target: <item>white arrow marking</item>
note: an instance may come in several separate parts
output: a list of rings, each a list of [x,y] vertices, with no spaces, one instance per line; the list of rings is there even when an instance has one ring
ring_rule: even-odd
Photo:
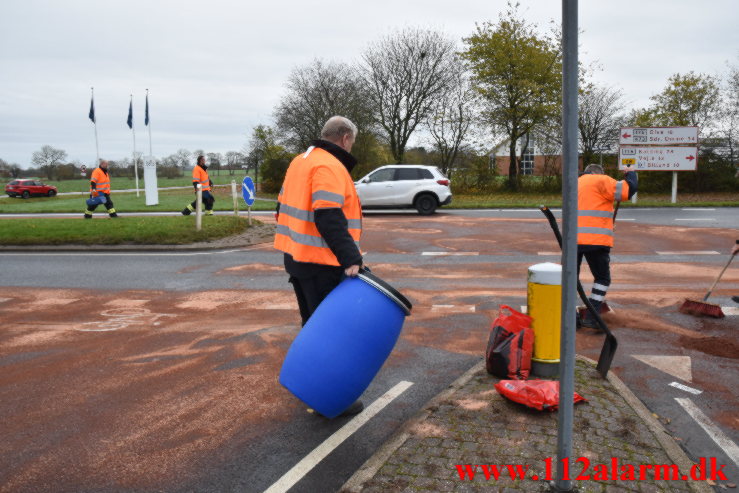
[[[659,370],[688,382],[692,382],[691,358],[688,356],[669,356],[647,355],[631,355],[636,359]]]
[[[247,193],[250,199],[253,199],[254,197],[254,196],[250,188],[249,188],[244,184],[242,182],[242,187]]]

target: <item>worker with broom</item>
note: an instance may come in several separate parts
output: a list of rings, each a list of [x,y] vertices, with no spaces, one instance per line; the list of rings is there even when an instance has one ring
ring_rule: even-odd
[[[578,274],[584,256],[595,279],[589,299],[595,310],[599,312],[611,282],[610,271],[610,251],[614,244],[613,227],[615,217],[614,208],[614,201],[618,202],[629,199],[637,192],[638,177],[628,166],[623,181],[618,181],[604,174],[603,166],[596,164],[588,164],[578,182]],[[597,323],[590,312],[586,312],[578,322],[581,327],[598,328]]]

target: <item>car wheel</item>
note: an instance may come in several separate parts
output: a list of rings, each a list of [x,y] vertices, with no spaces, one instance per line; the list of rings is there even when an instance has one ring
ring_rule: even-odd
[[[30,193],[26,190],[27,191],[23,191],[21,195],[23,199],[26,199],[30,197]]]
[[[49,190],[47,194],[48,197],[53,197],[55,196],[57,192],[53,190]]]
[[[437,206],[437,202],[433,195],[425,194],[420,196],[416,199],[415,206],[418,211],[420,215],[429,215],[433,214],[436,210]]]

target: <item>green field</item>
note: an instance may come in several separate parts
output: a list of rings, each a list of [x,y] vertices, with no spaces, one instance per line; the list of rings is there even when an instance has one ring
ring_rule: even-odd
[[[245,218],[214,216],[203,217],[201,231],[195,231],[195,217],[124,217],[86,220],[82,219],[50,218],[17,218],[0,220],[0,245],[54,245],[69,244],[92,245],[141,244],[164,244],[168,245],[185,244],[216,239],[242,233],[250,227]],[[258,220],[253,225],[261,224]]]
[[[500,208],[537,207],[542,204],[551,207],[560,207],[562,203],[562,194],[528,193],[499,193],[487,195],[454,195],[452,204],[446,208]],[[678,194],[677,204],[671,204],[671,194],[658,194],[638,193],[636,205],[629,201],[622,202],[622,207],[720,207],[724,206],[739,207],[739,194],[731,192],[721,193],[689,194]]]
[[[49,198],[43,197],[24,199],[7,197],[0,199],[0,213],[83,213],[86,208],[85,201],[89,195],[80,195],[58,196]],[[176,190],[159,190],[159,204],[155,206],[145,206],[145,195],[142,190],[138,198],[135,193],[112,193],[111,197],[118,212],[122,214],[129,212],[153,212],[180,211],[190,202],[194,201],[195,195],[191,188]],[[216,188],[214,194],[216,201],[214,205],[214,210],[227,211],[233,211],[233,200],[231,195],[230,186],[226,188]],[[257,200],[251,210],[274,210],[276,202]],[[247,207],[239,194],[236,202],[241,211],[246,211]],[[103,206],[98,206],[95,213],[103,213],[105,210]]]

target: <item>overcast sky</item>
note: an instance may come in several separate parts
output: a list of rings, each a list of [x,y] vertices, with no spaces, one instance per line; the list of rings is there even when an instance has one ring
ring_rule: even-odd
[[[101,157],[116,159],[132,156],[132,135],[126,124],[129,95],[133,93],[137,150],[148,152],[148,132],[143,123],[145,90],[149,88],[153,153],[160,158],[183,148],[220,152],[242,149],[254,125],[272,123],[272,111],[284,91],[284,83],[291,70],[318,58],[346,62],[356,61],[368,43],[403,26],[422,26],[444,31],[462,47],[461,38],[471,35],[477,22],[496,21],[507,3],[503,0],[379,0],[364,2],[329,0],[224,1],[2,0],[0,4],[0,158],[27,168],[33,152],[46,144],[66,150],[69,158],[90,165],[95,161],[94,128],[89,119],[90,87],[94,86]],[[646,106],[650,96],[663,89],[670,74],[692,71],[715,75],[725,72],[726,62],[739,63],[738,0],[584,0],[580,2],[581,60],[587,64],[598,61],[603,70],[596,74],[597,81],[622,88],[631,106]],[[556,0],[521,0],[521,11],[544,32],[550,20],[561,23],[561,2]]]

